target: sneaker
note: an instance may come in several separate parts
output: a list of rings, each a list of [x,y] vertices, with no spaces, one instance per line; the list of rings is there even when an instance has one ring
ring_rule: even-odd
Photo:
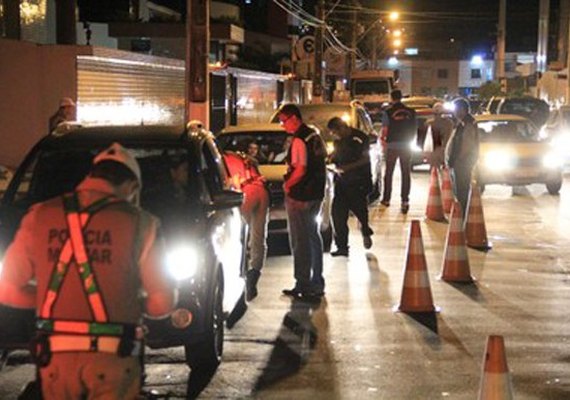
[[[401,208],[401,213],[403,214],[407,214],[409,210],[409,203],[405,202],[406,203],[402,203]]]
[[[370,249],[372,246],[372,240],[371,236],[367,235],[368,236],[363,236],[363,244],[365,249]]]
[[[331,256],[336,257],[342,256],[344,257],[348,257],[349,254],[348,249],[337,249],[336,251],[330,252]]]
[[[249,301],[253,300],[258,294],[257,287],[257,283],[259,279],[260,275],[259,271],[255,269],[251,269],[247,271],[246,278],[246,300]]]
[[[390,206],[390,202],[387,200],[383,200],[379,203],[382,205],[386,207],[389,207]]]

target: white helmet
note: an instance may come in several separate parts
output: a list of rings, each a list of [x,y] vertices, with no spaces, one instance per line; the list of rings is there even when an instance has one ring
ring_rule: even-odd
[[[436,114],[441,114],[445,113],[445,108],[443,103],[441,102],[436,102],[433,106],[433,112]]]
[[[93,162],[94,165],[100,162],[108,160],[113,161],[120,163],[124,165],[132,172],[133,172],[137,179],[140,187],[142,187],[142,181],[140,168],[138,162],[130,151],[126,149],[118,143],[115,142],[108,148],[99,153],[94,159]]]

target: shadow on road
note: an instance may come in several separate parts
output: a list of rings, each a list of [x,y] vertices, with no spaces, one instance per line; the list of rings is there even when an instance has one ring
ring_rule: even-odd
[[[292,300],[290,311],[284,316],[279,334],[275,341],[273,350],[265,368],[255,384],[255,391],[265,388],[283,379],[296,373],[307,361],[317,342],[317,330],[312,321],[312,312],[319,307],[321,303],[311,303],[298,300]]]

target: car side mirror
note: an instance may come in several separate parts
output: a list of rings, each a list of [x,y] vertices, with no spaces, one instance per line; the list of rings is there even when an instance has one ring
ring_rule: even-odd
[[[230,190],[224,190],[219,193],[212,195],[212,202],[208,208],[213,210],[226,209],[241,206],[244,198],[243,193]]]

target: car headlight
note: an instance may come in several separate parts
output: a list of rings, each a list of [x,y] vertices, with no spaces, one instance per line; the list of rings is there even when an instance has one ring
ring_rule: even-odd
[[[198,255],[196,250],[194,247],[187,245],[176,247],[168,251],[166,255],[166,265],[169,273],[175,280],[179,281],[191,278],[196,274],[197,270]]]
[[[515,166],[515,155],[509,151],[499,150],[491,151],[486,154],[484,158],[484,164],[487,169],[492,170],[499,171],[503,171],[511,169]]]
[[[411,152],[419,153],[417,152],[422,152],[422,150],[417,144],[416,140],[414,140],[410,142],[410,149],[413,151]]]
[[[553,169],[560,168],[563,164],[563,160],[561,156],[558,152],[554,151],[544,156],[542,162],[543,162],[543,166],[549,169]]]
[[[560,134],[553,137],[550,143],[553,148],[560,154],[564,154],[566,155],[570,154],[570,132],[566,132]]]

